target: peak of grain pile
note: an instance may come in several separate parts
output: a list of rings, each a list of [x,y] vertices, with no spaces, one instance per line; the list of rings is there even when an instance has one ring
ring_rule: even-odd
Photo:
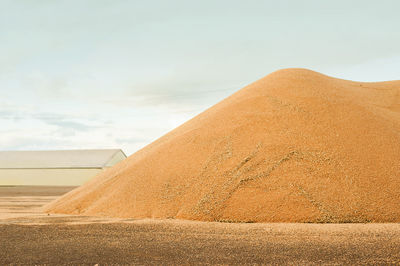
[[[211,221],[252,222],[400,222],[400,81],[365,83],[335,79],[306,69],[286,69],[275,72],[244,88],[149,145],[79,188],[74,190],[48,206],[46,212],[59,213],[141,218],[174,218]]]

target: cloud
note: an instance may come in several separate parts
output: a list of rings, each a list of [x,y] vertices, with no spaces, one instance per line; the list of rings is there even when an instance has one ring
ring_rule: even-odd
[[[89,126],[86,124],[79,122],[65,120],[51,119],[41,119],[50,125],[55,125],[61,128],[74,129],[72,130],[79,131],[86,131],[97,128],[98,127],[90,126]]]
[[[371,81],[369,82],[379,81],[400,80],[400,54],[394,56],[388,57],[384,57],[372,60],[367,60],[361,63],[349,66],[337,66],[327,70],[327,74],[347,79],[359,81]]]
[[[196,1],[172,0],[126,1],[90,0],[82,2],[74,1],[19,1],[5,0],[0,11],[0,49],[5,52],[0,63],[0,149],[37,149],[107,147],[122,148],[130,153],[150,142],[246,85],[279,68],[304,67],[341,77],[363,80],[398,79],[400,35],[397,28],[400,21],[397,11],[400,7],[398,1],[338,1],[332,2],[312,0],[300,3],[296,1],[224,1]]]

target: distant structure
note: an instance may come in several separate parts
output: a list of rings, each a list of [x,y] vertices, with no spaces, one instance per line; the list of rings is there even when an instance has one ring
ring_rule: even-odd
[[[121,149],[102,149],[100,150],[65,150],[43,151],[0,151],[0,185],[37,185],[60,186],[75,186],[80,185],[104,170],[111,167],[117,163],[123,160],[127,157]]]

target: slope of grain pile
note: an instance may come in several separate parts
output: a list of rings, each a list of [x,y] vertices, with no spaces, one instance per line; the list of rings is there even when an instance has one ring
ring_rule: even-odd
[[[285,69],[273,73],[246,87],[177,128],[84,185],[47,206],[46,211],[52,213],[60,213],[141,218],[173,218],[212,221],[253,222],[400,222],[400,81],[373,83],[364,83],[341,80],[303,69]]]

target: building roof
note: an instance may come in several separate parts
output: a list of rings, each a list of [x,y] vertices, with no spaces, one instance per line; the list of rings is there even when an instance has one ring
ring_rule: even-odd
[[[62,150],[40,151],[0,151],[0,169],[33,169],[37,168],[41,169],[48,168],[101,168],[109,166],[112,160],[112,164],[125,158],[126,156],[121,149],[98,149],[94,150]]]

